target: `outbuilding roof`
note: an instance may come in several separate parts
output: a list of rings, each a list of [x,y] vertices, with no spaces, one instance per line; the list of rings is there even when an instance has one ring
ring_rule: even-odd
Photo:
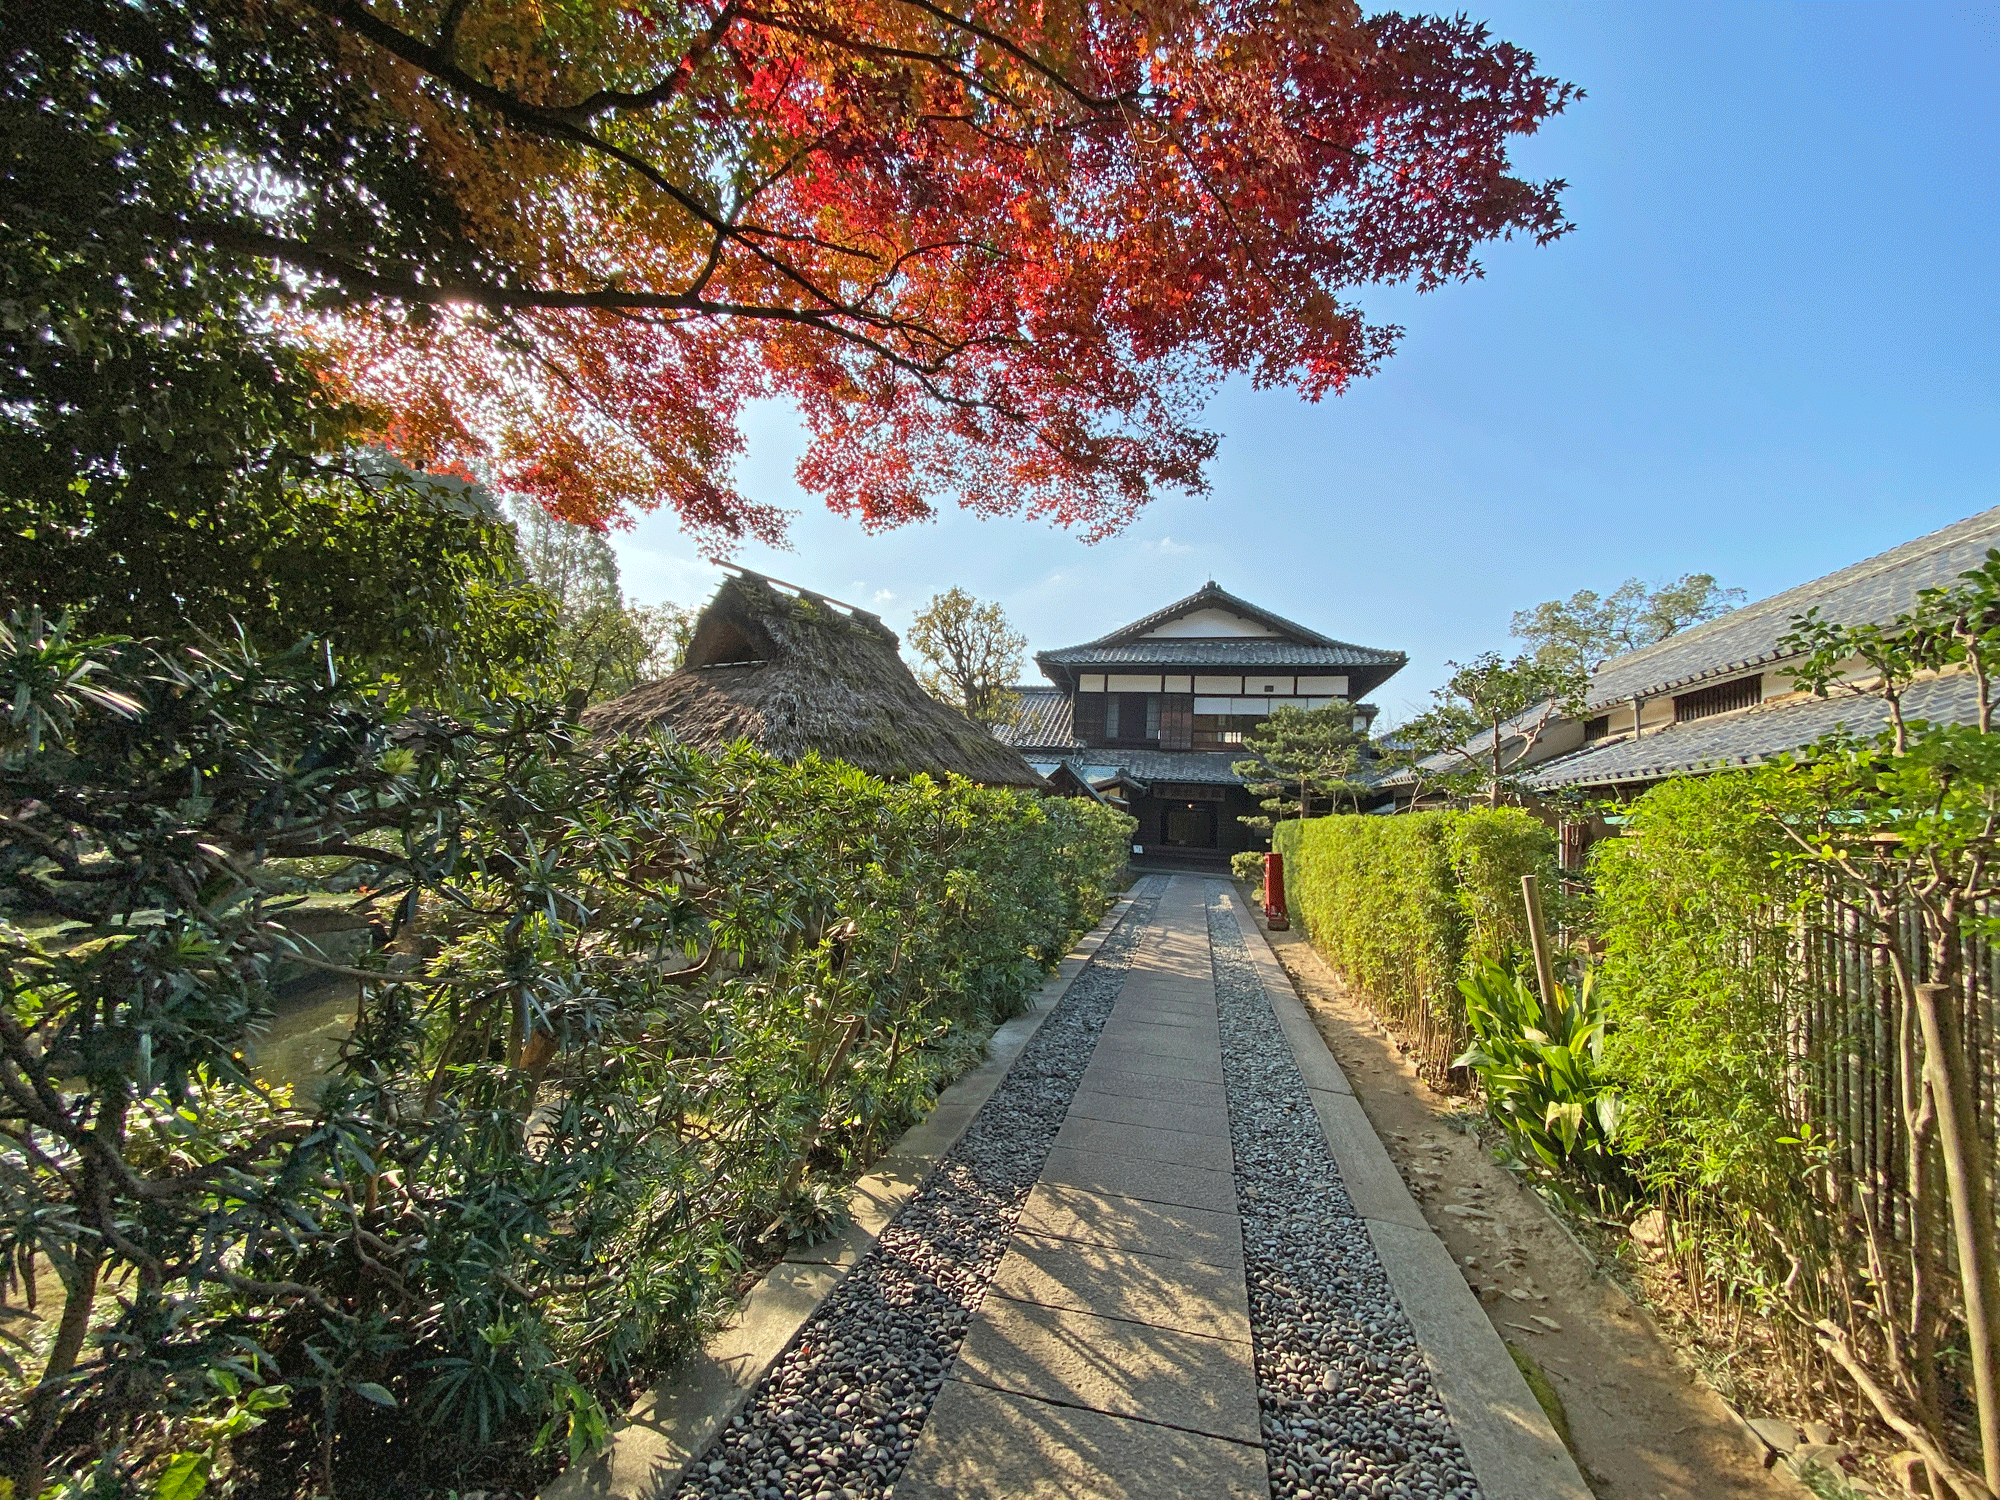
[[[1780,758],[1842,728],[1861,735],[1880,731],[1888,721],[1886,705],[1878,695],[1844,692],[1824,699],[1797,695],[1732,713],[1665,726],[1635,738],[1628,734],[1592,743],[1581,750],[1547,761],[1522,776],[1525,783],[1539,790],[1640,783],[1682,774],[1749,766]],[[1970,675],[1958,675],[1914,684],[1904,696],[1905,717],[1942,722],[1973,722],[1977,711],[1977,685]]]
[[[1793,619],[1817,607],[1825,617],[1846,624],[1885,623],[1911,607],[1920,589],[1947,585],[1982,561],[1988,549],[2000,546],[2000,507],[1996,507],[1852,565],[1678,633],[1651,646],[1610,659],[1597,669],[1588,696],[1592,712],[1638,696],[1654,696],[1781,659],[1778,643],[1790,631]]]
[[[1010,689],[1017,699],[1013,719],[995,729],[996,738],[1021,749],[1037,748],[1066,750],[1079,744],[1073,729],[1072,697],[1064,689],[1044,685],[1019,685]]]
[[[898,655],[898,637],[873,614],[741,568],[734,570],[698,618],[683,668],[586,713],[584,723],[598,733],[632,733],[660,727],[688,745],[715,750],[741,739],[781,759],[795,761],[812,752],[887,778],[954,773],[981,784],[1046,789],[1046,783],[1018,753],[959,712],[927,695]]]

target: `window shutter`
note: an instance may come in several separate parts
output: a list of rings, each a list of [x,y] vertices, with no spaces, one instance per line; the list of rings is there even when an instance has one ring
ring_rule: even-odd
[[[1101,745],[1105,738],[1105,712],[1107,695],[1100,693],[1080,693],[1075,696],[1073,712],[1073,727],[1076,738],[1086,745]]]
[[[1189,750],[1192,742],[1193,694],[1163,694],[1160,698],[1160,746],[1162,750]]]

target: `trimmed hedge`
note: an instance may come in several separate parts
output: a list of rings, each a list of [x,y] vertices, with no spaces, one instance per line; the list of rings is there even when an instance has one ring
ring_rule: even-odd
[[[1392,816],[1341,815],[1278,824],[1273,844],[1284,855],[1288,910],[1324,957],[1413,1048],[1426,1075],[1445,1082],[1469,1035],[1457,984],[1481,959],[1508,963],[1528,947],[1518,881],[1524,873],[1555,874],[1556,838],[1547,826],[1519,808]]]

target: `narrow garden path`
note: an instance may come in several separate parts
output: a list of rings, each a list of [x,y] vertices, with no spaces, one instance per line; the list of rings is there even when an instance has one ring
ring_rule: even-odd
[[[1381,1181],[1348,1188],[1333,1147],[1345,1081],[1304,1018],[1281,1015],[1263,970],[1277,967],[1228,881],[1153,876],[955,1147],[805,1327],[678,1491],[721,1500],[1001,1497],[1150,1500],[1154,1497],[1413,1497],[1500,1500],[1587,1495],[1498,1344],[1436,1239],[1367,1209]]]

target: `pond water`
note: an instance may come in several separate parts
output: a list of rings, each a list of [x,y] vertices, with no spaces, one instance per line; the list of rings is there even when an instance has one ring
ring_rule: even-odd
[[[341,1043],[352,1033],[359,987],[352,981],[334,980],[322,985],[315,985],[275,1001],[272,1016],[246,1050],[253,1075],[267,1083],[291,1084],[298,1102],[313,1104],[328,1073],[337,1060]]]

